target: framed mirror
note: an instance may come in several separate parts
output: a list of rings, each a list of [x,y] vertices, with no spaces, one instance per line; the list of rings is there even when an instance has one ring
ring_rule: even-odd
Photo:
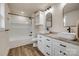
[[[64,8],[64,14],[63,12],[64,16],[64,26],[67,27],[69,28],[67,29],[70,33],[71,31],[71,27],[76,27],[76,24],[79,20],[79,3],[67,3]]]
[[[50,12],[46,14],[46,28],[49,32],[50,28],[52,28],[52,12],[51,14]]]

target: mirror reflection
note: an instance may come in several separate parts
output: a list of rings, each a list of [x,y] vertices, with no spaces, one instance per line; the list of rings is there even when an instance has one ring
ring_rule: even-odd
[[[79,20],[79,3],[69,3],[65,5],[64,10],[64,26],[66,27],[70,27],[67,29],[70,33],[71,31],[71,27],[76,27],[76,24]]]
[[[49,31],[52,26],[52,13],[47,13],[46,18],[46,29]]]

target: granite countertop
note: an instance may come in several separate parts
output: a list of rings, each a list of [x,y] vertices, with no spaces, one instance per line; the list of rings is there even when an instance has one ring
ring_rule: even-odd
[[[45,33],[38,33],[40,34],[51,38],[54,39],[58,40],[69,43],[76,45],[78,45],[79,47],[79,40],[76,39],[73,41],[60,37],[57,37],[57,33],[52,33],[52,36],[49,35],[51,34]]]

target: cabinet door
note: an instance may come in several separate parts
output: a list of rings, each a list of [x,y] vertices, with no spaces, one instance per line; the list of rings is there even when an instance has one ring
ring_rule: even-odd
[[[47,37],[46,36],[44,40],[45,44],[44,42],[45,51],[46,55],[50,56],[53,55],[53,48],[52,43],[53,43],[51,38]]]
[[[45,50],[44,43],[44,38],[41,36],[39,36],[38,41],[38,49],[44,54],[45,54]]]
[[[72,56],[79,56],[79,46],[78,46],[71,44],[68,43],[67,46],[68,46],[66,50],[68,53],[69,51],[69,55]]]
[[[41,52],[43,49],[43,45],[42,40],[39,39],[38,42],[38,47]]]
[[[57,56],[63,56],[63,53],[61,52],[65,51],[59,46],[60,44],[60,42],[54,42],[54,55]]]
[[[54,46],[55,56],[68,56],[69,54],[70,53],[66,50],[67,48],[67,44],[64,42],[57,40],[53,40],[54,45],[53,43]]]
[[[45,48],[45,55],[49,56],[53,56],[54,55],[53,52],[54,52],[51,45],[46,45]]]

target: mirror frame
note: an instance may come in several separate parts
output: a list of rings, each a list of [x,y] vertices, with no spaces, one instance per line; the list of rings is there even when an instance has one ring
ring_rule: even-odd
[[[52,14],[53,13],[49,12],[46,14],[46,21],[45,26],[46,24],[46,29],[49,30],[48,28],[52,28],[52,17],[53,19]],[[51,14],[51,20],[50,23],[51,21],[50,27],[47,27],[47,15],[50,14]]]

